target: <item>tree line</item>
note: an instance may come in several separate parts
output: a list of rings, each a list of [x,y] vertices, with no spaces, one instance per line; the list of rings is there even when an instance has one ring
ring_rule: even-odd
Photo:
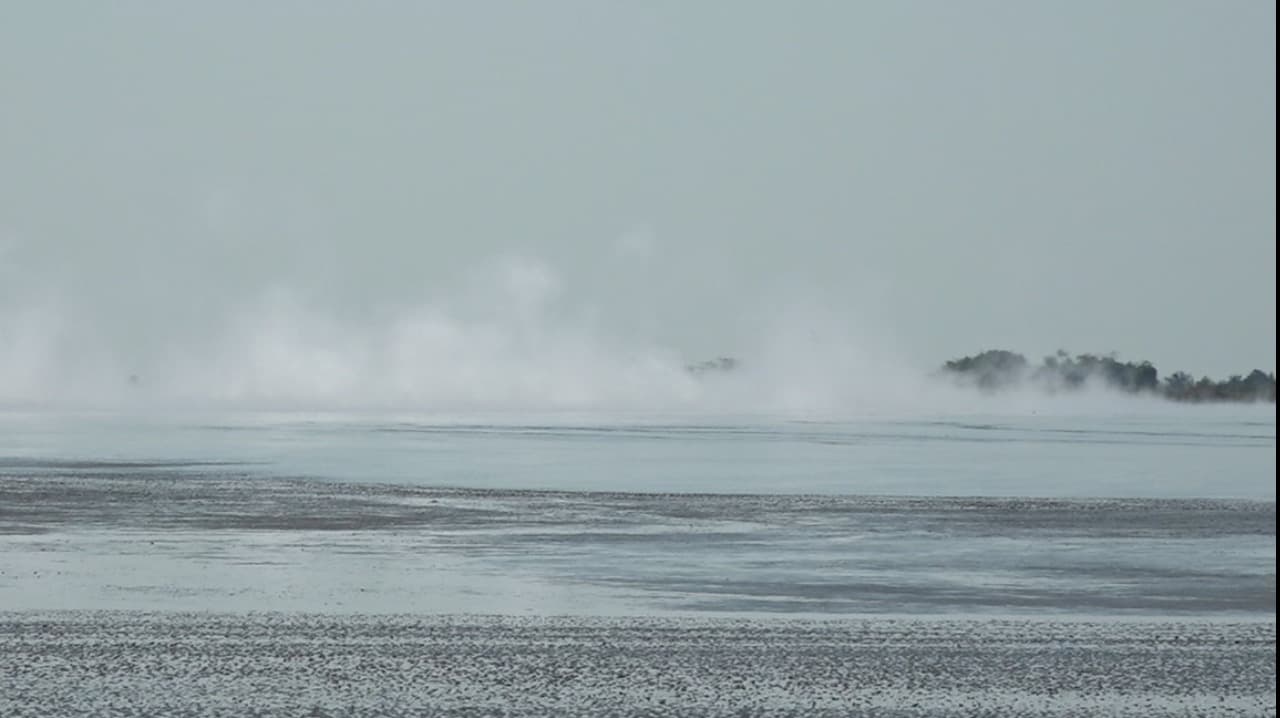
[[[1149,361],[1133,362],[1122,361],[1115,355],[1080,354],[1073,357],[1063,349],[1046,358],[1037,366],[1032,366],[1023,355],[1005,350],[988,350],[975,355],[947,361],[940,372],[964,384],[970,384],[989,392],[1030,385],[1052,392],[1076,391],[1089,385],[1101,385],[1127,393],[1159,395],[1171,400],[1188,402],[1259,401],[1275,402],[1276,386],[1274,374],[1255,369],[1246,375],[1236,374],[1224,380],[1215,380],[1206,376],[1197,379],[1185,372],[1177,371],[1162,378],[1156,367]]]

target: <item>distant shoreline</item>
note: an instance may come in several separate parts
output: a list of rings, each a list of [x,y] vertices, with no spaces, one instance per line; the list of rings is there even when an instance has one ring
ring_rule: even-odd
[[[1126,393],[1158,396],[1173,401],[1188,403],[1276,403],[1276,375],[1255,369],[1247,374],[1235,374],[1224,380],[1215,380],[1207,376],[1197,379],[1184,371],[1176,371],[1163,377],[1150,361],[1122,362],[1114,353],[1105,355],[1085,354],[1073,356],[1063,350],[1044,358],[1040,365],[1032,367],[1023,355],[1006,350],[986,350],[975,355],[947,361],[939,371],[962,385],[970,385],[989,392],[1026,387],[1039,388],[1050,394],[1070,392],[1093,386],[1102,386]]]
[[[1125,393],[1158,397],[1182,403],[1276,403],[1276,382],[1274,373],[1255,369],[1246,374],[1234,374],[1223,381],[1204,376],[1198,379],[1186,372],[1176,371],[1164,377],[1150,361],[1131,362],[1121,361],[1116,354],[1080,354],[1072,357],[1065,349],[1044,358],[1040,365],[1033,367],[1023,355],[1009,350],[996,349],[948,361],[934,374],[959,386],[975,388],[985,393],[996,393],[1020,389],[1038,389],[1048,395],[1067,394],[1099,386]],[[742,364],[738,358],[723,356],[710,360],[687,364],[685,370],[695,377],[735,372]]]

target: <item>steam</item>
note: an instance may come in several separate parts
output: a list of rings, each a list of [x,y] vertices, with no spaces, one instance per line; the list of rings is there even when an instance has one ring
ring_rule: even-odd
[[[180,395],[196,377],[212,377],[222,393],[211,398],[196,391],[183,399],[213,399],[250,404],[412,406],[427,408],[585,408],[658,405],[677,399],[692,386],[676,356],[656,348],[612,344],[581,323],[554,317],[548,305],[556,287],[555,277],[541,264],[505,260],[499,268],[499,282],[489,294],[491,305],[481,310],[462,310],[435,303],[398,311],[373,322],[342,321],[309,305],[305,297],[281,289],[269,293],[254,310],[232,318],[216,354],[206,357],[181,355],[171,364],[178,370],[159,374],[157,381],[167,394]]]
[[[930,378],[930,366],[904,361],[888,333],[823,308],[821,300],[799,292],[764,294],[748,307],[751,329],[748,339],[724,352],[741,360],[731,371],[691,372],[688,365],[711,358],[667,345],[600,310],[598,298],[575,296],[566,279],[544,260],[511,254],[480,264],[454,284],[419,302],[354,311],[327,302],[324,292],[279,283],[207,313],[197,321],[170,326],[145,313],[136,323],[107,321],[74,292],[9,287],[0,304],[0,407],[173,407],[357,409],[388,408],[422,411],[509,410],[589,410],[687,412],[760,412],[823,416],[991,410],[993,400]],[[634,261],[653,253],[653,239],[643,233],[625,236],[615,247],[620,256]],[[1044,398],[1007,395],[999,399],[1004,410],[1034,410]],[[1073,407],[1099,399],[1096,393],[1073,398]]]

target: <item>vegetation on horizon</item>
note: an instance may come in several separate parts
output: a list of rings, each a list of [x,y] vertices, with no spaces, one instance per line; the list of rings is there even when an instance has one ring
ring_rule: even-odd
[[[1198,379],[1180,370],[1161,379],[1157,368],[1148,361],[1122,362],[1114,353],[1106,355],[1082,354],[1073,357],[1063,350],[1045,358],[1039,366],[1032,367],[1023,355],[1005,350],[987,350],[975,355],[947,361],[940,371],[961,383],[992,392],[1026,386],[1038,387],[1050,393],[1074,391],[1090,386],[1103,386],[1128,393],[1156,395],[1175,401],[1192,402],[1276,402],[1276,385],[1274,373],[1265,373],[1257,369],[1246,375],[1234,375],[1225,380],[1216,381],[1206,376]]]

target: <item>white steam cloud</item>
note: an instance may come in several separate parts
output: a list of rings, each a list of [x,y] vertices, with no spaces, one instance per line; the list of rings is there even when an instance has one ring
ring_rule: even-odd
[[[1004,410],[1035,410],[1045,398],[1004,394],[997,400],[929,378],[931,366],[904,361],[889,336],[823,310],[819,299],[772,294],[751,305],[751,337],[724,353],[740,360],[732,371],[691,372],[688,365],[715,357],[688,354],[616,322],[586,298],[573,296],[565,279],[543,260],[508,254],[469,273],[447,292],[431,300],[354,313],[326,302],[323,292],[279,284],[209,311],[196,320],[168,326],[160,313],[140,313],[137,323],[106,321],[85,296],[12,284],[0,299],[0,407],[184,407],[353,409],[388,408],[422,411],[509,410],[590,410],[688,412],[759,412],[830,416],[991,410],[996,400]],[[617,247],[631,258],[652,253],[655,242],[646,234],[625,237]],[[1059,407],[1098,401],[1099,394],[1084,394]]]

